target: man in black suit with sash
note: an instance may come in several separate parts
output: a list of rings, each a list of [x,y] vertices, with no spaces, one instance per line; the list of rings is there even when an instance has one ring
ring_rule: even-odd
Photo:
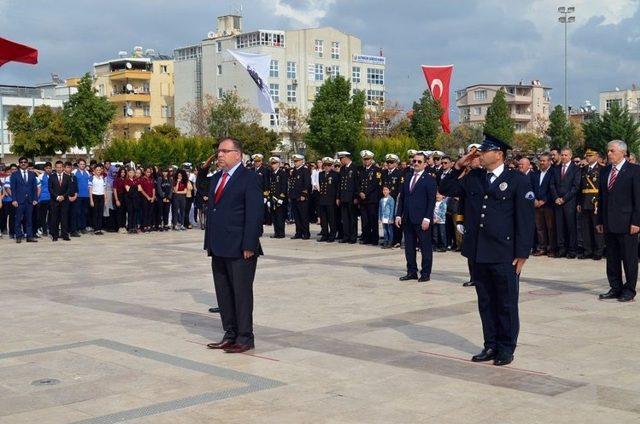
[[[70,241],[68,230],[69,214],[69,197],[72,193],[72,187],[71,176],[64,173],[64,166],[62,161],[55,162],[55,172],[49,176],[48,187],[51,198],[50,203],[50,226],[49,231],[54,242],[58,240],[59,234],[61,233],[63,240]]]
[[[473,278],[478,298],[478,306],[483,328],[484,346],[482,352],[472,357],[472,361],[477,362],[493,360],[494,365],[500,366],[512,363],[519,330],[518,298],[520,273],[528,257],[533,244],[534,226],[534,204],[535,196],[531,188],[530,179],[517,171],[508,169],[505,164],[506,153],[510,146],[498,138],[485,134],[485,139],[479,149],[483,169],[474,169],[461,177],[463,170],[477,154],[476,148],[457,161],[452,172],[441,181],[440,191],[443,195],[453,197],[464,197],[465,234],[463,240],[462,254],[473,261]]]
[[[243,147],[241,141],[231,138],[223,138],[218,145],[217,156],[222,169],[213,176],[208,199],[207,222],[205,231],[204,248],[212,259],[212,266],[215,289],[223,327],[225,334],[220,342],[206,345],[212,349],[223,349],[228,353],[241,353],[254,348],[253,319],[253,284],[257,263],[257,257],[263,254],[259,239],[262,234],[264,214],[263,199],[263,188],[258,175],[242,165],[242,157]]]
[[[606,248],[607,276],[611,289],[606,293],[599,295],[600,300],[617,298],[619,302],[629,302],[635,298],[638,272],[638,234],[640,230],[640,167],[629,162],[625,157],[628,153],[626,142],[615,140],[608,144],[608,157],[610,164],[603,168],[600,175],[598,209],[596,217],[597,221],[597,232],[604,233]],[[627,282],[623,284],[622,268]]]

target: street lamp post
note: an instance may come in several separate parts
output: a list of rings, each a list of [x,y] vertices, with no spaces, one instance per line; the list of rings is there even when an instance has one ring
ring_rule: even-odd
[[[568,96],[567,57],[567,24],[575,22],[575,16],[570,15],[575,12],[575,7],[571,6],[567,7],[561,6],[563,7],[558,7],[558,11],[562,16],[558,18],[560,23],[564,24],[565,36],[565,49],[564,55],[565,61],[564,84],[564,106],[567,119],[569,118],[568,101]]]

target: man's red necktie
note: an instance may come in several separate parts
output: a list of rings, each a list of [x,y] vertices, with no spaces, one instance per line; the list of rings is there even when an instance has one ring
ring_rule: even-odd
[[[214,203],[218,203],[219,200],[223,192],[226,185],[226,182],[229,175],[227,172],[224,172],[220,183],[215,193],[214,202]]]
[[[608,184],[608,191],[610,191],[614,185],[615,182],[617,178],[618,172],[617,168],[614,166],[613,165],[611,172]]]
[[[410,192],[413,192],[413,190],[417,181],[418,174],[416,172],[413,177],[411,181],[409,189],[410,189]]]

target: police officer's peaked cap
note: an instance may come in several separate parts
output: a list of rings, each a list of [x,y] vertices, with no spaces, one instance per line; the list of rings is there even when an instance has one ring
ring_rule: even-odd
[[[262,161],[264,157],[263,155],[258,153],[251,156],[251,158],[253,161],[260,162]]]
[[[337,154],[338,158],[349,157],[351,157],[351,153],[347,151],[338,151]]]
[[[466,150],[468,154],[473,148],[479,149],[481,146],[481,145],[477,143],[473,143],[469,145]]]
[[[272,163],[280,163],[281,161],[281,159],[279,157],[273,156],[269,158],[269,162]]]
[[[341,166],[341,163],[337,158],[334,162],[334,166]]]
[[[385,157],[385,161],[388,162],[399,162],[399,158],[397,155],[393,154],[387,154]]]
[[[364,159],[373,159],[374,157],[374,153],[368,150],[363,150],[360,152],[360,156]]]
[[[407,150],[407,155],[411,157],[415,156],[416,153],[417,155],[417,150],[412,149],[408,149],[410,150]]]
[[[486,133],[484,133],[484,140],[478,150],[482,152],[491,151],[498,151],[496,150],[502,151],[505,153],[513,148],[510,145],[496,137]]]
[[[304,156],[299,154],[293,154],[292,157],[293,161],[300,161],[304,160]]]
[[[596,156],[598,154],[596,150],[590,148],[586,150],[585,155],[585,156],[589,157],[590,156]]]
[[[324,157],[322,160],[323,165],[333,165],[334,163],[334,159],[330,157]]]

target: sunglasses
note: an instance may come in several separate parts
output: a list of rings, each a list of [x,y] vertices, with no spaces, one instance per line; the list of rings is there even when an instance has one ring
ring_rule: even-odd
[[[412,163],[418,164],[422,164],[423,162],[423,160],[412,160]]]
[[[24,161],[19,161],[20,164],[28,164],[28,161],[26,161],[22,160]]]

